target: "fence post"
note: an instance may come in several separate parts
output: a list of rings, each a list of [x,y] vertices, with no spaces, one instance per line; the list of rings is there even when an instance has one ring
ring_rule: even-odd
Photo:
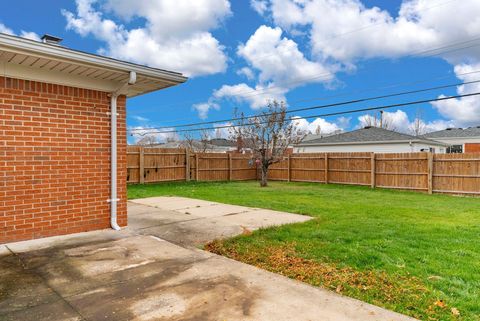
[[[324,172],[325,180],[325,184],[328,184],[328,153],[325,153],[324,158],[325,156],[325,162],[324,166],[325,166]]]
[[[371,188],[375,188],[375,181],[376,177],[375,174],[376,168],[375,157],[375,153],[371,153]]]
[[[428,154],[428,194],[432,194],[433,192],[433,154],[434,153],[430,152]]]
[[[144,160],[144,148],[142,145],[139,150],[139,182],[140,184],[144,184],[145,183],[145,179]]]
[[[287,161],[288,163],[287,168],[288,172],[287,177],[288,182],[291,182],[291,156],[289,153]]]
[[[185,164],[185,177],[186,181],[190,181],[191,177],[190,176],[190,154],[188,149],[186,147],[185,149],[185,155],[186,159]]]
[[[229,174],[229,181],[233,180],[232,179],[232,160],[231,153],[228,153],[228,162],[229,166],[228,164]]]
[[[199,155],[197,152],[195,155],[196,166],[195,171],[196,169],[196,176],[195,174],[196,181],[199,181]]]

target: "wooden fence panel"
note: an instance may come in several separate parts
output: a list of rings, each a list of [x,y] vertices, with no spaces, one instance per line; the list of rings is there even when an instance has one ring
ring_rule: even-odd
[[[230,180],[255,180],[257,177],[257,171],[255,161],[251,155],[235,154],[231,154],[231,175]]]
[[[433,192],[442,193],[463,194],[480,195],[480,154],[478,153],[470,154],[438,154],[434,155],[433,170]]]
[[[371,182],[371,153],[328,153],[328,182],[332,183],[360,185],[366,185],[370,186]]]
[[[198,181],[224,181],[229,180],[229,163],[228,154],[218,153],[198,153]]]
[[[169,181],[186,180],[186,173],[185,169],[186,157],[184,149],[169,149],[149,148],[144,151],[144,160],[145,182],[148,183],[160,181]]]
[[[290,173],[291,181],[306,182],[325,182],[325,153],[306,153],[304,154],[292,154],[290,157]]]
[[[384,154],[362,153],[303,153],[288,155],[281,161],[271,166],[269,172],[269,180],[347,184],[438,193],[480,195],[480,154],[441,154],[419,153],[394,153]],[[258,180],[257,166],[252,156],[243,154],[209,153],[189,154],[183,149],[144,148],[130,145],[127,149],[127,183],[145,183],[184,180],[213,181],[242,180]]]
[[[268,177],[270,180],[287,181],[288,181],[288,159],[286,156],[283,160],[270,166],[269,169],[268,173]]]
[[[375,187],[411,190],[428,191],[428,153],[390,153],[388,154],[376,154],[375,163]]]
[[[127,149],[127,183],[140,183],[140,173],[139,175],[140,167],[140,149],[142,148],[135,146],[129,146]]]

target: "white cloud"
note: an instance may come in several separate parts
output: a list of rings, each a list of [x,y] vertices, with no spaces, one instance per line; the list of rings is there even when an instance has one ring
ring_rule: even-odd
[[[480,123],[480,96],[472,96],[462,98],[439,101],[432,103],[434,107],[441,115],[454,121],[457,126],[461,127],[474,126],[472,125],[478,126]],[[463,64],[455,66],[455,72],[458,78],[465,82],[470,81],[478,80],[478,75],[476,74],[465,75],[465,74],[480,70],[480,63],[472,65]],[[473,83],[460,86],[457,89],[457,93],[461,95],[471,93],[480,92],[480,83]],[[439,97],[447,97],[443,95]]]
[[[251,87],[244,83],[234,85],[224,85],[213,93],[213,99],[217,100],[226,99],[231,99],[237,102],[247,102],[252,109],[259,109],[267,106],[268,102],[273,100],[280,101],[285,101],[286,99],[284,95],[287,91],[286,89],[277,87],[273,88],[273,83],[266,86],[258,85],[254,88]]]
[[[22,30],[20,34],[21,37],[37,41],[41,41],[40,36],[34,32],[30,32],[24,31]]]
[[[321,64],[308,60],[299,49],[297,44],[292,40],[282,36],[282,29],[261,25],[245,44],[241,44],[237,50],[237,55],[245,60],[250,67],[244,67],[237,72],[251,79],[255,76],[253,69],[259,72],[257,82],[254,88],[244,83],[232,85],[224,85],[213,93],[211,100],[218,101],[224,99],[231,99],[235,101],[248,103],[252,109],[259,109],[266,106],[271,100],[286,101],[285,95],[291,90],[304,84],[320,82],[328,84],[334,80],[334,73]]]
[[[134,119],[140,122],[145,122],[149,121],[149,119],[141,116],[136,115],[132,115],[134,116],[130,116]]]
[[[229,126],[233,126],[232,125],[231,121],[226,123],[218,124],[214,125],[215,129],[213,131],[211,135],[211,137],[220,138],[230,139],[234,133],[234,128],[230,127],[222,128],[221,127]]]
[[[259,14],[262,15],[267,11],[268,7],[268,1],[266,0],[251,0],[250,3],[251,7]]]
[[[19,36],[25,38],[37,41],[40,41],[40,39],[39,35],[34,32],[29,32],[22,30],[21,31],[19,35]],[[6,26],[4,24],[0,23],[0,33],[3,33],[11,35],[16,35],[14,31]]]
[[[341,116],[339,117],[338,117],[336,122],[340,128],[345,129],[350,127],[350,124],[352,117],[349,117]]]
[[[215,110],[219,110],[221,108],[220,107],[217,103],[210,101],[205,103],[194,104],[192,107],[198,112],[199,118],[204,119],[205,119],[208,117],[208,113],[211,109]]]
[[[317,118],[310,122],[306,119],[297,116],[292,117],[292,122],[297,129],[307,133],[316,134],[330,134],[335,132],[344,130],[344,128],[340,126],[336,123],[332,123],[322,118]]]
[[[383,125],[388,129],[409,134],[415,134],[415,123],[417,118],[410,120],[406,112],[402,110],[398,110],[393,112],[383,111]],[[429,132],[436,131],[455,126],[455,122],[439,119],[427,122],[418,117],[418,127],[421,134]],[[358,117],[358,123],[357,128],[361,128],[367,126],[380,126],[380,117],[378,113],[376,118],[373,114],[365,114]]]
[[[247,67],[242,67],[244,68],[238,69],[236,73],[241,76],[245,76],[248,80],[253,80],[255,78],[255,74],[253,70],[252,69]]]
[[[358,0],[345,0],[341,1],[323,0],[270,0],[271,14],[276,24],[289,30],[297,28],[306,28],[311,43],[312,53],[321,61],[332,60],[346,64],[354,63],[357,59],[366,59],[376,57],[399,57],[427,49],[478,37],[478,30],[480,30],[480,2],[476,0],[448,1],[414,0],[404,0],[396,17],[377,7],[367,8]],[[453,64],[473,56],[479,57],[480,49],[478,47],[443,55],[445,59]],[[454,8],[456,14],[451,14]]]
[[[13,30],[5,26],[4,24],[0,23],[0,33],[6,33],[4,34],[14,35],[14,34]]]
[[[136,143],[144,139],[147,137],[151,139],[150,142],[159,143],[165,142],[168,140],[177,140],[179,135],[175,132],[169,133],[159,133],[154,129],[149,127],[139,126],[129,128],[134,141]],[[163,128],[162,131],[169,131],[173,130],[173,128]]]
[[[75,31],[83,36],[91,34],[98,39],[105,42],[106,48],[99,49],[102,53],[116,58],[128,60],[156,67],[179,71],[191,76],[205,75],[223,72],[226,68],[227,57],[223,51],[224,47],[219,42],[209,31],[218,27],[221,22],[231,14],[229,0],[198,0],[194,1],[148,0],[105,0],[105,8],[115,16],[125,20],[137,17],[145,19],[145,26],[128,30],[124,25],[104,17],[103,13],[95,7],[97,0],[76,0],[77,8],[76,14],[65,10],[61,11],[67,20],[67,28]]]
[[[394,15],[377,7],[367,7],[359,0],[268,0],[268,4],[263,2],[259,13],[272,18],[276,25],[288,31],[292,35],[305,34],[311,49],[312,60],[328,70],[335,72],[354,69],[359,61],[374,58],[397,58],[413,55],[421,56],[430,55],[437,55],[456,67],[455,71],[459,78],[465,81],[467,77],[463,77],[458,74],[480,69],[480,47],[470,40],[477,39],[480,28],[480,0],[465,0],[459,1],[449,0],[403,0],[398,13]],[[471,97],[462,99],[442,101],[432,104],[442,116],[452,120],[434,122],[424,125],[429,128],[436,128],[454,124],[461,126],[477,125],[480,121],[480,97]],[[392,116],[397,127],[404,130],[409,122],[400,112]],[[480,85],[473,84],[458,87],[458,94],[480,91]],[[460,47],[448,47],[448,45],[465,42],[462,50],[454,50]],[[439,50],[430,50],[444,47]]]
[[[294,88],[309,82],[322,82],[329,83],[333,78],[333,73],[322,64],[308,60],[299,49],[297,43],[292,40],[282,36],[282,30],[279,28],[272,28],[262,24],[249,39],[246,43],[239,46],[237,52],[238,55],[246,60],[248,64],[260,72],[259,79],[259,84],[273,83],[277,86],[281,86],[285,88]]]

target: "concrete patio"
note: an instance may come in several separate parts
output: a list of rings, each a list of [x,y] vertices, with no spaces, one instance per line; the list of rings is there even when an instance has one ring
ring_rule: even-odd
[[[213,320],[395,320],[400,321],[412,319],[332,292],[311,286],[194,248],[215,238],[226,237],[267,226],[299,222],[310,219],[305,216],[181,198],[151,198],[129,202],[130,227],[119,232],[108,230],[8,244],[0,247],[0,320]]]

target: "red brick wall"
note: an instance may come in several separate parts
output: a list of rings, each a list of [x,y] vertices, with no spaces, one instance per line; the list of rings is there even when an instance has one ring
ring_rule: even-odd
[[[110,100],[107,93],[50,84],[0,77],[0,243],[100,229],[109,227],[110,205],[107,201],[110,197],[110,116],[106,114],[110,108]],[[118,206],[119,225],[123,226],[127,224],[126,201],[126,148],[125,97],[119,97],[118,102],[118,195],[121,200]]]
[[[465,153],[480,153],[480,143],[465,143]]]

